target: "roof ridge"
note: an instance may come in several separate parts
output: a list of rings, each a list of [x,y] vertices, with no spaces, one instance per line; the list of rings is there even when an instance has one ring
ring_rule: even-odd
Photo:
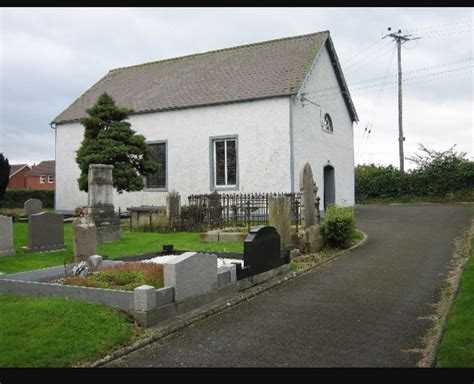
[[[325,31],[316,32],[308,34],[303,35],[299,35],[281,38],[263,41],[255,43],[246,44],[230,47],[209,51],[197,53],[165,59],[150,62],[128,66],[116,68],[109,70],[108,74],[116,71],[149,65],[165,62],[184,59],[199,56],[221,52],[251,47],[274,43],[277,42],[318,35],[321,34],[330,34],[329,30],[323,30]]]

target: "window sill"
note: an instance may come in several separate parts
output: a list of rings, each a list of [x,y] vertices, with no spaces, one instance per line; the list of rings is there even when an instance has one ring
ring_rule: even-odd
[[[211,191],[238,191],[239,189],[238,185],[234,185],[236,186],[231,186],[213,187],[212,186]]]
[[[141,191],[148,192],[168,192],[168,188],[145,188]]]

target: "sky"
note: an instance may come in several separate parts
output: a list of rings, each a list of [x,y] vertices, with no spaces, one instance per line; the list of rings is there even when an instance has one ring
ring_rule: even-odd
[[[414,39],[402,45],[404,151],[407,158],[419,152],[419,144],[440,151],[453,147],[458,152],[465,152],[470,160],[474,160],[473,99],[473,8],[299,8],[0,8],[0,150],[12,164],[24,163],[31,164],[54,159],[54,131],[50,126],[51,121],[111,69],[121,67],[256,42],[329,30],[360,121],[354,125],[354,142],[355,164],[370,163],[399,166],[397,61],[396,44],[387,34],[398,30]],[[314,101],[333,96],[327,93],[312,96]],[[406,160],[405,169],[413,168],[414,164]]]

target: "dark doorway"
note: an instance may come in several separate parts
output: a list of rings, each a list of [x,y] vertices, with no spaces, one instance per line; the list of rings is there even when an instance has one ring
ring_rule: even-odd
[[[330,165],[328,165],[324,167],[324,210],[326,210],[326,207],[331,204],[335,204],[335,174],[334,169],[335,168]]]

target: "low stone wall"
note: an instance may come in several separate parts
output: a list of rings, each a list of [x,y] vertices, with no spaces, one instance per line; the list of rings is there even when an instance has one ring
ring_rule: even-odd
[[[64,277],[65,269],[64,265],[37,270],[7,275],[0,275],[0,293],[23,296],[44,297],[65,297],[108,306],[130,312],[142,326],[151,326],[161,319],[167,319],[178,313],[196,308],[201,303],[206,303],[221,292],[221,289],[232,285],[236,287],[235,267],[224,266],[217,269],[216,284],[211,292],[189,296],[184,300],[175,300],[175,287],[166,287],[158,289],[148,286],[137,287],[133,292],[117,290],[55,284],[40,281],[50,280],[49,281]],[[124,263],[119,261],[103,260],[103,266]],[[176,304],[172,310],[170,304]],[[72,268],[71,264],[65,268]]]
[[[248,234],[248,231],[238,231],[232,232],[224,230],[217,230],[213,230],[201,233],[200,234],[200,242],[211,242],[232,243],[240,243],[245,240]]]

